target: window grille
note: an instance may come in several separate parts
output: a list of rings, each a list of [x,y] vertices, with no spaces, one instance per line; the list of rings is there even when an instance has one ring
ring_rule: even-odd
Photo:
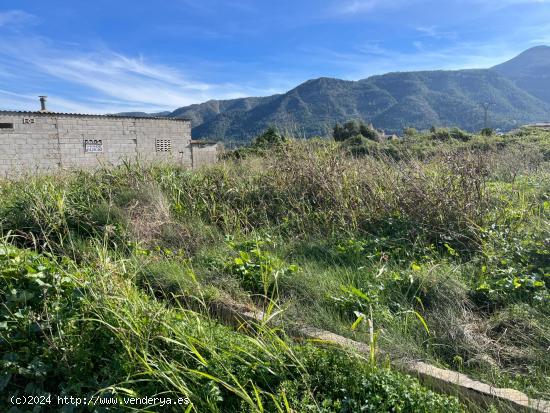
[[[156,146],[156,152],[171,152],[172,148],[171,147],[171,140],[169,139],[158,139],[157,138],[155,148]]]

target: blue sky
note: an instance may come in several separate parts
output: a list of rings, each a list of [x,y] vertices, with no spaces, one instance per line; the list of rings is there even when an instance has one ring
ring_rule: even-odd
[[[0,7],[0,109],[37,109],[37,95],[48,94],[50,110],[98,113],[122,111],[162,111],[208,100],[265,95],[287,91],[307,79],[325,76],[354,80],[392,71],[491,67],[532,46],[550,43],[550,0],[292,0],[158,0],[22,1],[2,0]]]

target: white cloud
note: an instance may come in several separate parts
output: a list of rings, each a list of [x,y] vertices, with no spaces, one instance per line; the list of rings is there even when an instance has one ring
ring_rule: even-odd
[[[37,17],[33,15],[20,10],[9,10],[7,11],[0,12],[0,27],[17,26],[34,24],[38,21]]]
[[[0,103],[5,109],[12,110],[38,110],[39,108],[38,92],[34,94],[24,93],[17,93],[2,89],[0,89]],[[78,103],[78,102],[66,99],[56,94],[54,94],[49,96],[50,101],[55,102],[55,110],[61,112],[92,113],[96,113],[96,111],[90,111],[88,106]],[[98,111],[97,113],[107,113],[111,111],[107,110],[102,112]],[[113,107],[117,107],[122,103],[118,101],[118,105],[114,105]],[[108,103],[103,107],[108,108]]]
[[[342,68],[347,79],[354,80],[365,78],[369,76],[395,71],[437,70],[441,69],[448,70],[479,68],[487,68],[503,62],[513,57],[523,50],[505,43],[470,43],[464,42],[445,47],[433,48],[428,44],[413,41],[411,51],[402,51],[385,48],[379,44],[371,43],[360,45],[347,52],[343,52],[326,49],[309,50],[309,58],[314,61],[326,61],[337,62]]]
[[[478,2],[497,6],[505,6],[521,4],[539,4],[550,3],[550,0],[474,0],[474,2]]]
[[[342,17],[347,16],[351,17],[364,14],[373,13],[381,10],[408,7],[412,6],[416,3],[424,3],[429,6],[431,0],[342,0],[332,3],[328,8],[327,13],[327,17]],[[485,10],[496,10],[517,5],[536,5],[549,4],[550,0],[452,0],[461,3],[466,7],[474,6]],[[420,30],[426,29],[426,34],[430,34],[431,30],[436,28],[435,26],[419,27]],[[432,7],[441,7],[441,3],[437,2]],[[438,34],[434,32],[434,35]]]
[[[435,39],[450,39],[452,40],[457,39],[458,36],[456,32],[448,31],[441,30],[438,26],[433,25],[429,26],[422,26],[416,27],[416,31],[420,33],[423,37],[429,37]]]
[[[437,36],[436,26],[430,26],[422,27],[423,26],[415,28],[417,31],[428,36],[434,37]]]
[[[340,12],[344,14],[351,14],[362,13],[370,11],[377,7],[381,2],[378,0],[354,0],[346,3],[344,1],[341,7]]]
[[[178,107],[213,99],[227,99],[251,95],[252,90],[227,83],[210,83],[193,80],[173,67],[157,64],[141,56],[133,57],[120,54],[106,48],[89,52],[61,50],[52,45],[49,41],[37,38],[15,39],[0,39],[0,57],[5,65],[10,64],[12,68],[12,73],[18,73],[17,67],[25,67],[24,78],[35,77],[35,94],[48,93],[50,98],[52,110],[77,110],[81,112],[95,112],[137,110],[155,111],[162,110],[172,110]],[[63,89],[73,89],[78,91],[69,99],[62,99],[55,89],[43,85],[53,83],[62,84]],[[5,104],[12,103],[13,95],[8,103],[5,92],[1,103]],[[19,95],[21,101],[31,100]],[[28,81],[24,85],[29,88]],[[36,99],[32,94],[32,101]]]
[[[515,6],[538,6],[550,3],[550,0],[467,0],[463,2],[465,3],[469,2],[471,6],[476,7],[477,12],[483,11],[486,12],[494,12],[509,8]]]
[[[405,0],[343,0],[334,2],[325,10],[324,17],[328,18],[333,17],[341,18],[342,17],[352,17],[365,14],[372,13],[381,9],[389,9],[412,3],[418,0],[409,0],[408,2]]]

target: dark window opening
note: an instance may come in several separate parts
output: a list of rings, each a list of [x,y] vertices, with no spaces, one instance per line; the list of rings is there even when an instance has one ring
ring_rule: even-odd
[[[0,129],[13,129],[14,125],[13,123],[0,123]]]

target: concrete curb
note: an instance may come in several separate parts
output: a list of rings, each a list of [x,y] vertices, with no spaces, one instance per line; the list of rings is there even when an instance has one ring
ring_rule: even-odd
[[[440,368],[421,361],[413,361],[395,360],[390,362],[393,367],[402,372],[418,378],[425,386],[437,391],[456,396],[466,403],[474,402],[478,405],[487,407],[493,404],[504,410],[518,412],[550,413],[550,401],[529,398],[526,394],[513,389],[499,388],[474,380],[464,374],[450,370]],[[265,314],[262,310],[230,301],[210,303],[210,312],[224,323],[239,326],[248,323],[257,323],[264,322]],[[291,335],[297,337],[347,348],[366,356],[370,355],[370,349],[368,345],[324,330],[306,326],[300,326],[292,328]]]

